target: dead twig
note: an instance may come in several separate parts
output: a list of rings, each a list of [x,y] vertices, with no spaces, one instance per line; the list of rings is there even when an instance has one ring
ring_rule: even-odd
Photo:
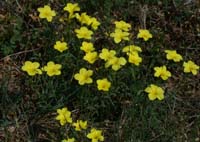
[[[22,51],[8,55],[0,59],[0,61],[1,61],[7,58],[18,55],[31,52],[35,51],[40,49],[41,47],[35,49]]]
[[[140,22],[142,26],[143,29],[146,29],[146,21],[148,9],[147,5],[143,5],[145,6],[140,6],[140,14],[141,12],[140,17]]]

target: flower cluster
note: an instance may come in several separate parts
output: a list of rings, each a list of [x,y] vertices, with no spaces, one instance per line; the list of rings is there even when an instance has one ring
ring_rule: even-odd
[[[46,66],[43,67],[39,69],[40,65],[38,62],[36,62],[26,61],[24,65],[22,66],[22,70],[27,72],[29,74],[27,75],[33,76],[37,74],[42,74],[42,71],[48,72],[47,73],[48,76],[60,75],[61,73],[61,71],[60,71],[62,67],[62,65],[60,64],[56,64],[52,61],[49,61]]]
[[[124,57],[117,57],[116,55],[116,51],[114,50],[109,50],[105,48],[104,47],[101,51],[101,53],[99,55],[100,58],[106,62],[105,65],[106,69],[107,68],[111,66],[114,71],[116,71],[120,69],[121,67],[125,65],[127,61],[126,60]]]
[[[80,54],[84,53],[83,57],[80,58],[85,61],[86,66],[79,68],[77,72],[73,75],[73,79],[77,81],[80,86],[93,84],[94,83],[96,87],[99,91],[103,91],[107,92],[110,91],[114,82],[112,82],[112,78],[106,77],[95,77],[99,73],[97,68],[103,64],[103,68],[107,70],[111,69],[114,73],[131,64],[137,68],[141,64],[143,60],[141,55],[142,53],[142,48],[136,44],[131,42],[133,36],[131,32],[131,24],[124,21],[123,20],[114,22],[115,28],[109,35],[114,41],[114,46],[120,46],[118,47],[113,47],[112,45],[109,47],[97,47],[94,41],[95,39],[95,31],[97,31],[101,23],[96,18],[89,15],[85,12],[81,12],[81,8],[79,7],[78,3],[67,3],[63,9],[68,15],[67,20],[69,23],[74,21],[79,24],[75,28],[71,30],[76,37],[75,39],[81,42],[77,42],[78,48],[80,47]],[[88,132],[88,121],[79,120],[73,121],[72,113],[65,107],[57,110],[57,115],[55,119],[58,120],[61,126],[68,125],[78,132],[84,131],[87,138],[93,142],[104,141],[104,137],[101,130],[93,128]],[[40,63],[38,62],[25,61],[25,62],[21,69],[31,76],[40,75],[44,72],[49,76],[56,76],[61,75],[62,64],[57,64],[52,61],[47,62],[47,64],[40,68]],[[158,85],[152,83],[145,88],[144,92],[148,93],[148,98],[152,101],[157,99],[162,101],[165,97],[164,94],[165,90]],[[167,65],[158,65],[153,68],[154,73],[154,77],[166,81],[172,76],[170,69]],[[50,6],[46,5],[43,7],[38,8],[39,16],[41,19],[45,19],[50,23],[56,15],[56,11],[52,10]],[[65,41],[63,39],[54,41],[53,49],[57,50],[62,55],[69,51],[69,53],[72,45],[70,41]],[[187,73],[191,73],[194,75],[198,75],[199,66],[192,61],[183,61],[183,72]],[[176,63],[181,62],[183,59],[182,55],[175,50],[165,50],[166,58],[170,62],[172,61]],[[153,36],[149,30],[145,29],[139,29],[139,31],[135,38],[144,39],[142,40],[146,42],[153,38]],[[77,140],[71,136],[66,139],[62,140],[62,142],[74,142]],[[126,42],[130,40],[130,43]],[[82,45],[78,45],[79,43]]]
[[[69,19],[76,17],[75,16],[75,12],[76,12],[80,11],[80,7],[79,7],[78,3],[73,3],[75,4],[71,3],[67,3],[67,4],[64,8],[63,10],[66,11],[68,11],[69,15]]]
[[[117,54],[115,50],[110,50],[107,48],[103,48],[99,54],[95,50],[94,46],[92,42],[86,40],[91,40],[94,33],[95,32],[90,29],[97,30],[100,23],[95,17],[90,16],[85,12],[79,13],[81,10],[78,4],[79,3],[67,3],[65,7],[64,6],[64,11],[68,11],[69,15],[68,19],[76,19],[81,25],[81,27],[74,30],[78,39],[83,39],[82,45],[80,48],[85,54],[82,59],[86,61],[90,64],[94,64],[98,59],[99,58],[105,61],[105,68],[107,68],[111,67],[113,71],[117,71],[125,65],[127,64],[127,60],[123,57],[121,56],[117,56]],[[114,32],[110,34],[110,37],[113,37],[115,43],[119,43],[123,40],[130,40],[130,36],[131,24],[128,23],[122,20],[120,21],[116,21],[114,22],[115,26],[115,28]],[[128,45],[123,48],[122,52],[127,54],[128,58],[128,62],[137,66],[139,66],[142,61],[142,59],[139,54],[142,50],[141,47],[131,44],[133,45]],[[74,77],[78,82],[81,85],[89,84],[93,83],[92,74],[93,76],[93,71],[89,69],[84,68],[84,67],[79,70],[79,73],[74,74]],[[111,86],[111,82],[108,79],[104,77],[103,79],[99,79],[96,81],[98,90],[106,91],[110,91],[109,90]],[[149,38],[153,38],[151,34],[148,30],[144,29],[140,29],[138,34],[137,37],[139,38],[143,38],[146,42]],[[64,51],[68,49],[67,43],[66,42],[56,41],[56,45],[55,43],[54,48],[55,49],[62,53]],[[44,68],[45,71],[49,71],[49,70],[53,71],[49,66],[49,69]],[[56,75],[60,74],[57,72],[58,73],[53,73]],[[48,75],[50,76],[53,74],[49,73]]]
[[[190,60],[186,62],[183,62],[184,72],[186,73],[190,73],[190,71],[193,75],[197,75],[199,68],[199,66],[194,63],[194,62]],[[169,60],[173,60],[175,62],[179,62],[184,59],[183,58],[180,54],[178,54],[176,50],[165,50],[166,56],[167,59]]]
[[[130,46],[125,46],[122,51],[123,52],[125,52],[127,54],[128,58],[128,62],[133,64],[137,66],[139,66],[139,65],[142,61],[142,59],[139,55],[140,51],[141,53],[142,51],[141,47],[134,45],[128,45]]]
[[[63,125],[68,124],[77,132],[86,131],[86,136],[87,138],[92,140],[92,142],[104,141],[104,136],[102,135],[102,131],[95,128],[91,128],[91,130],[89,133],[87,130],[88,126],[88,122],[86,121],[81,120],[77,120],[74,122],[71,115],[71,111],[68,110],[68,108],[64,107],[65,108],[57,109],[57,114],[58,114],[55,119],[59,121],[61,126],[65,126]],[[68,137],[67,139],[63,139],[62,142],[74,142],[77,140],[73,137]]]
[[[130,35],[129,31],[131,27],[131,26],[130,24],[125,22],[126,21],[116,21],[115,24],[115,31],[109,35],[114,38],[114,42],[117,43],[119,43],[123,40],[127,40],[128,42],[129,38],[129,34]]]
[[[155,100],[157,98],[159,100],[163,100],[164,98],[164,90],[160,87],[153,84],[150,85],[150,86],[145,89],[145,93],[146,91],[150,100]],[[160,77],[164,80],[167,80],[170,76],[171,78],[171,72],[166,69],[168,68],[164,65],[160,67],[154,67],[154,72],[155,70],[154,76],[156,77]],[[190,73],[190,71],[193,75],[197,75],[199,68],[200,67],[193,62],[194,61],[189,60],[188,62],[184,62],[183,65],[185,74],[186,73]],[[165,50],[167,60],[171,60],[175,62],[179,62],[184,59],[183,58],[180,54],[178,54],[176,50]]]
[[[83,39],[82,44],[80,48],[85,54],[82,59],[86,61],[90,64],[94,64],[98,59],[102,59],[105,63],[105,68],[111,67],[113,71],[117,71],[121,68],[127,64],[127,61],[135,66],[139,66],[142,61],[142,57],[139,55],[142,51],[141,47],[133,44],[124,46],[121,53],[125,53],[128,58],[126,61],[126,58],[118,55],[119,53],[112,49],[106,48],[101,49],[100,53],[97,52],[94,46],[92,41],[94,33],[94,31],[98,29],[100,22],[96,18],[89,15],[85,12],[80,12],[81,10],[78,3],[67,3],[63,10],[68,12],[68,19],[75,19],[81,26],[80,28],[76,28],[74,31],[78,39]],[[47,65],[39,69],[40,64],[37,62],[33,62],[27,61],[22,68],[22,70],[27,72],[31,76],[38,74],[42,74],[42,71],[46,71],[48,76],[60,75],[61,71],[60,70],[62,66],[51,61],[47,63]],[[114,38],[114,42],[118,44],[124,40],[129,42],[131,35],[130,37],[131,24],[121,20],[114,22],[115,27],[114,32],[110,33],[110,37]],[[77,80],[80,85],[90,84],[93,83],[92,74],[93,76],[93,70],[84,68],[79,69],[79,73],[74,74],[74,79]],[[154,67],[154,76],[163,80],[166,80],[173,75],[171,73],[167,68],[166,65],[161,65],[163,66],[158,66]],[[43,19],[44,17],[50,23],[55,15],[56,17],[56,11],[52,10],[50,6],[46,5],[44,7],[38,8],[39,13],[39,17]],[[186,73],[190,73],[190,72],[194,75],[198,74],[199,66],[190,60],[183,63],[184,71]],[[111,82],[105,77],[104,78],[96,80],[98,90],[109,91],[111,86]],[[175,62],[180,62],[184,58],[174,50],[165,50],[167,60],[171,60]],[[153,37],[149,30],[145,29],[139,29],[139,33],[137,34],[137,38],[141,38],[145,41],[147,41]],[[54,48],[55,49],[62,53],[69,48],[67,42],[61,41],[56,41]],[[161,94],[165,91],[155,91],[163,88],[155,89],[147,89],[148,87],[144,90],[151,95],[151,92],[163,92],[159,94]],[[152,88],[156,88],[154,84],[149,87]],[[160,100],[164,98],[162,96]],[[151,96],[151,100],[153,100]]]
[[[85,12],[83,12],[79,14],[78,12],[80,11],[80,7],[79,7],[78,3],[67,3],[65,7],[64,6],[64,11],[66,11],[70,14],[69,15],[68,19],[76,18],[79,23],[80,21],[81,25],[92,26],[90,27],[94,30],[97,30],[99,25],[100,25],[100,22],[94,17],[87,15],[87,13]],[[84,30],[83,28],[82,30]]]
[[[77,122],[72,124],[74,125],[72,126],[74,126],[76,131],[81,131],[83,129],[87,129],[87,121],[77,120]]]
[[[76,19],[82,24],[80,25],[84,25],[91,26],[91,27],[93,30],[97,30],[100,24],[100,22],[94,17],[92,17],[86,14],[88,13],[84,12],[80,14],[77,13],[76,15]]]
[[[169,60],[173,60],[175,62],[181,62],[179,61],[183,60],[182,56],[179,54],[174,50],[165,50],[167,60],[168,59]]]
[[[90,77],[93,75],[93,71],[92,70],[88,70],[84,68],[81,68],[79,72],[80,73],[75,74],[74,79],[75,77],[76,81],[77,79],[80,85],[89,84],[93,83],[93,79]],[[105,78],[101,80],[99,80],[101,79],[97,80],[97,86],[98,90],[109,91],[109,89],[111,85],[111,83]]]

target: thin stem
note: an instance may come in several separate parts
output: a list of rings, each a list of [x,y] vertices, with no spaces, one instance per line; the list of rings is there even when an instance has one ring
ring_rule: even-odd
[[[40,49],[41,47],[38,48],[30,50],[22,51],[8,55],[0,59],[0,61],[1,61],[12,56],[14,56],[26,53],[35,51]]]

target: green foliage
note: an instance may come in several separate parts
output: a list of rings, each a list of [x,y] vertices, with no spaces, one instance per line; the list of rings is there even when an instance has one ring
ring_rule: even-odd
[[[22,26],[23,22],[21,18],[19,17],[18,17],[12,16],[14,17],[10,17],[5,23],[2,24],[6,24],[5,25],[3,32],[0,36],[1,40],[0,42],[1,46],[0,48],[2,53],[4,54],[2,55],[7,55],[13,53],[16,48],[17,48],[17,44],[21,42],[22,40],[22,35],[21,37],[22,31]],[[10,22],[11,24],[10,25],[6,25],[7,24]],[[13,22],[14,22],[16,23],[11,23]],[[14,20],[16,21],[13,21]]]
[[[115,49],[118,57],[126,55],[120,51],[129,42],[125,42],[120,45],[114,44],[113,39],[106,35],[114,30],[113,25],[115,20],[123,20],[132,24],[131,34],[133,33],[130,43],[135,44],[141,47],[143,51],[141,55],[143,59],[142,63],[139,67],[128,64],[116,72],[109,68],[105,70],[103,61],[99,60],[92,65],[83,60],[84,52],[80,50],[81,42],[75,35],[74,29],[82,26],[76,21],[68,21],[60,22],[59,17],[68,17],[62,10],[68,1],[67,0],[41,1],[18,1],[13,0],[9,1],[1,2],[4,6],[2,15],[0,14],[0,25],[0,59],[9,56],[8,61],[1,60],[0,65],[0,100],[0,131],[3,135],[0,141],[10,142],[13,141],[59,141],[69,136],[82,138],[79,134],[67,126],[62,128],[55,119],[56,115],[56,109],[66,107],[72,111],[72,116],[75,120],[80,118],[88,121],[90,126],[104,130],[105,141],[121,142],[176,141],[195,141],[199,137],[200,127],[199,111],[200,109],[198,96],[200,87],[199,84],[199,74],[195,77],[191,75],[184,75],[182,65],[166,60],[164,50],[169,49],[174,49],[184,56],[185,60],[193,60],[199,65],[199,56],[196,56],[199,51],[198,42],[199,26],[200,20],[197,16],[198,12],[198,7],[194,5],[184,5],[181,1],[153,0],[135,0],[131,1],[127,0],[78,0],[82,12],[86,12],[90,15],[96,17],[101,23],[92,40],[97,52],[100,52],[102,48]],[[46,74],[30,77],[26,73],[21,71],[22,64],[27,60],[34,61],[38,61],[42,67],[49,61],[53,61],[62,65],[62,75],[50,77]],[[150,101],[144,90],[151,83],[162,85],[166,92],[164,101]],[[83,67],[94,70],[93,84],[80,86],[73,76]],[[57,11],[57,17],[50,23],[43,19],[38,18],[37,8],[46,5],[50,5],[53,9]],[[166,65],[173,74],[173,77],[166,81],[158,79],[153,76],[154,72],[153,67],[162,65]],[[146,42],[136,38],[138,31],[142,26],[144,18],[146,22],[146,26],[154,36],[150,41]],[[109,92],[98,91],[95,80],[105,77],[113,83]],[[62,53],[59,52],[53,48],[56,41],[62,39],[68,43],[69,49]],[[145,5],[148,7],[146,13],[146,18],[141,13]],[[22,8],[21,12],[12,9],[12,7]],[[85,141],[89,140],[84,138]]]

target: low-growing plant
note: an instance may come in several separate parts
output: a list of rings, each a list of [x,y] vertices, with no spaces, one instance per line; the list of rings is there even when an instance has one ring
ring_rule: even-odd
[[[153,0],[131,1],[125,0],[107,1],[81,0],[74,2],[63,0],[55,1],[33,1],[29,3],[17,1],[16,2],[21,11],[13,17],[6,13],[7,24],[11,21],[11,25],[3,24],[3,31],[1,35],[0,55],[6,55],[0,61],[0,79],[3,79],[0,83],[0,101],[0,125],[0,142],[1,140],[1,130],[3,130],[3,141],[51,141],[74,142],[80,141],[85,142],[111,141],[116,142],[131,141],[181,141],[191,137],[192,141],[197,141],[199,130],[198,100],[196,99],[198,95],[199,62],[198,57],[192,55],[198,51],[198,39],[194,39],[194,33],[198,31],[198,26],[194,26],[191,36],[185,41],[180,33],[184,28],[191,32],[191,27],[187,26],[188,19],[197,23],[198,19],[191,15],[195,13],[178,9],[187,3],[182,4],[177,1],[165,1]],[[10,7],[15,0],[3,2]],[[187,94],[188,102],[183,94]],[[174,12],[170,7],[176,8]],[[16,59],[17,65],[13,59]],[[12,32],[4,32],[9,30]],[[14,85],[16,89],[12,89]]]
[[[122,20],[111,22],[109,23],[114,26],[107,28],[105,32],[100,28],[103,23],[100,19],[90,16],[85,11],[81,11],[78,3],[67,3],[63,10],[66,11],[63,15],[53,10],[48,5],[38,8],[39,16],[46,25],[53,21],[56,27],[62,26],[65,27],[58,37],[55,36],[54,45],[48,45],[51,47],[45,52],[55,52],[51,57],[49,61],[43,60],[47,62],[47,65],[40,68],[40,63],[36,62],[28,61],[22,66],[22,70],[27,72],[31,76],[38,76],[35,78],[40,78],[40,76],[46,76],[45,71],[47,74],[48,78],[54,78],[58,75],[64,78],[67,76],[65,80],[70,86],[69,93],[74,92],[83,104],[80,104],[81,108],[91,112],[95,109],[96,112],[89,116],[97,118],[107,113],[100,111],[104,114],[98,114],[98,109],[101,109],[103,104],[99,105],[94,105],[91,110],[85,103],[86,102],[91,105],[91,101],[103,103],[107,99],[113,103],[113,100],[117,99],[116,102],[119,103],[117,98],[123,97],[127,92],[124,94],[117,93],[119,87],[122,82],[127,86],[130,91],[131,95],[127,95],[133,99],[137,97],[145,98],[147,96],[144,92],[148,93],[148,97],[150,101],[157,100],[155,99],[161,100],[165,99],[167,87],[165,85],[165,81],[174,75],[173,72],[167,69],[171,62],[180,62],[184,60],[183,55],[178,54],[176,50],[165,50],[166,56],[159,60],[167,60],[162,63],[158,63],[159,66],[147,68],[148,62],[142,63],[146,60],[145,55],[142,56],[143,50],[152,50],[147,48],[148,44],[153,44],[153,35],[148,29],[138,29],[138,33],[136,37],[132,32],[132,25]],[[58,110],[59,115],[55,118],[60,121],[61,126],[65,125],[65,122],[72,123],[71,113],[65,108]],[[199,68],[193,61],[183,62],[183,72],[197,75]],[[100,130],[92,129],[90,133],[86,136],[94,142],[104,141],[104,137],[102,135]],[[78,120],[70,126],[75,126],[75,131],[81,131],[81,129],[86,129],[87,121]],[[147,71],[152,69],[152,75],[156,78],[150,81],[139,78]],[[78,138],[77,142],[84,139],[76,134],[75,134],[62,142],[76,141],[74,140]],[[103,43],[103,48],[101,45],[95,44],[99,37],[107,38],[107,43]],[[141,46],[134,41],[147,42]],[[136,87],[131,84],[136,81],[139,85]],[[159,55],[162,51],[158,49],[155,53]],[[147,60],[152,60],[153,56]],[[168,60],[173,60],[170,62],[166,61]],[[140,96],[136,96],[139,92]],[[106,108],[108,106],[104,104]],[[155,71],[153,75],[153,70]]]

